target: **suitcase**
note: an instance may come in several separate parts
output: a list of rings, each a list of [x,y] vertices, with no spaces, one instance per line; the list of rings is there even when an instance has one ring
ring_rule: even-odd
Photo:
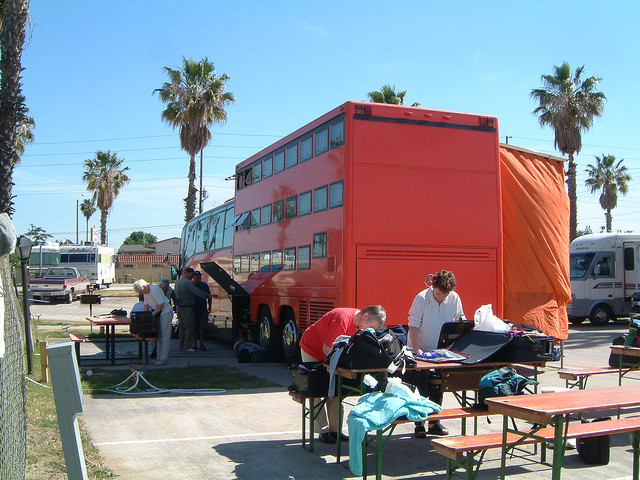
[[[580,457],[585,463],[595,465],[608,465],[610,458],[610,435],[601,435],[603,436],[586,437],[578,438],[576,448]],[[611,417],[600,417],[593,420],[593,422],[611,420]],[[588,421],[583,419],[582,423],[588,423]]]
[[[289,387],[289,391],[297,393],[303,397],[325,397],[328,395],[329,381],[329,373],[321,362],[305,362],[291,367],[292,375],[292,383]]]
[[[512,362],[524,362],[547,361],[552,361],[554,357],[554,346],[555,340],[553,336],[546,336],[530,335],[531,334],[515,334],[511,340],[501,352],[502,359]]]
[[[157,320],[151,311],[142,311],[140,312],[132,312],[131,316],[130,333],[139,335],[145,338],[156,337],[158,332],[157,325]]]
[[[482,362],[499,361],[504,360],[502,351],[514,335],[510,333],[500,333],[474,330],[461,334],[448,349],[453,352],[458,352],[469,355],[467,359],[461,361],[462,364],[473,364]]]

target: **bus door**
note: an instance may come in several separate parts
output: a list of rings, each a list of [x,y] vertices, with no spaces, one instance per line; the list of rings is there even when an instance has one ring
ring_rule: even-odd
[[[631,295],[637,290],[640,290],[640,269],[638,264],[639,260],[638,256],[639,250],[639,242],[623,242],[624,283],[624,291],[625,299],[630,299]]]
[[[598,252],[592,269],[591,276],[593,280],[590,296],[590,300],[608,300],[612,301],[616,298],[620,298],[623,292],[622,281],[622,274],[620,277],[617,290],[615,287],[616,283],[616,279],[615,275],[616,271],[615,252],[613,251],[608,252]]]

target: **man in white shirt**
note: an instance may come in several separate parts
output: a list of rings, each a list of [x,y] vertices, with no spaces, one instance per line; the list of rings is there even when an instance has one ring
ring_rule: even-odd
[[[443,323],[465,320],[461,299],[455,291],[456,281],[454,274],[450,271],[442,270],[433,276],[432,285],[419,293],[415,298],[409,311],[408,326],[409,326],[408,345],[416,352],[436,350],[441,330]],[[439,422],[430,422],[428,433],[435,435],[448,435],[448,430]],[[423,422],[417,422],[415,430],[416,437],[425,439],[426,433]],[[421,391],[427,392],[427,375],[422,374],[416,384]],[[429,399],[441,405],[442,401],[442,392],[429,392]]]

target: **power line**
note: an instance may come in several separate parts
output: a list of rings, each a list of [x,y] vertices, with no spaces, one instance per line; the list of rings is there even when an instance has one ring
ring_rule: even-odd
[[[131,137],[109,138],[105,139],[85,140],[62,141],[54,142],[38,142],[31,144],[35,146],[40,145],[76,144],[81,143],[104,142],[110,141],[135,140],[156,138],[177,137],[180,135],[176,134],[164,134],[162,135],[139,136]],[[281,138],[283,135],[257,134],[235,133],[229,133],[215,132],[214,136],[236,136],[259,137]]]

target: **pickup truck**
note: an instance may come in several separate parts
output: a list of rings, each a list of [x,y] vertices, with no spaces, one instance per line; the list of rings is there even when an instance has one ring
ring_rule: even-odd
[[[30,292],[32,298],[51,301],[56,300],[63,300],[67,303],[71,303],[78,295],[89,291],[90,280],[83,277],[77,269],[72,267],[53,267],[46,270],[44,276],[40,279],[34,279],[30,281]]]

